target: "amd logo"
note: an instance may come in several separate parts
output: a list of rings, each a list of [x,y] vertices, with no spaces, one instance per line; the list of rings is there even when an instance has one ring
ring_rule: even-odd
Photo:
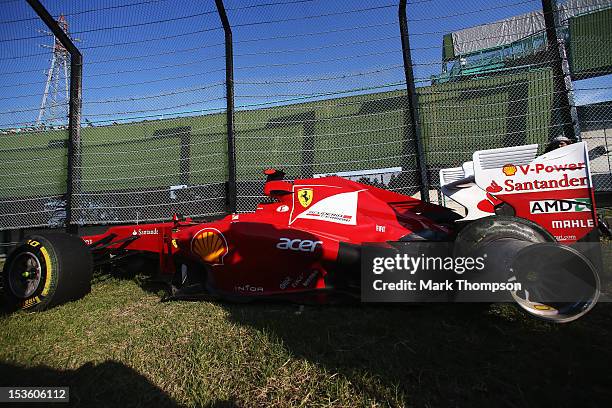
[[[577,199],[557,200],[546,200],[530,201],[530,214],[555,213],[580,212],[589,211],[591,206],[589,198],[575,198]]]
[[[276,246],[276,248],[284,250],[289,250],[307,252],[314,252],[318,245],[323,245],[322,241],[302,240],[298,239],[280,238],[279,242]]]

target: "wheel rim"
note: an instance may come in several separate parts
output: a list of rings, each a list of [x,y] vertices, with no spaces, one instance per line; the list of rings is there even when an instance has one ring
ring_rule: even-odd
[[[42,269],[40,260],[36,255],[30,252],[22,252],[14,259],[8,272],[8,282],[12,294],[19,298],[26,298],[30,297],[35,293],[39,286],[41,281]]]
[[[572,321],[582,316],[594,307],[599,298],[601,284],[599,276],[589,260],[574,248],[552,244],[534,244],[521,251],[517,259],[522,255],[524,260],[514,263],[515,278],[525,284],[524,290],[510,293],[518,305],[532,315],[551,321],[560,323]],[[552,260],[552,264],[548,265],[545,260]]]

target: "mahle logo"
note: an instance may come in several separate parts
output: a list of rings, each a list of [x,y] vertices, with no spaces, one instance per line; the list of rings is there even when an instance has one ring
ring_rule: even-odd
[[[590,211],[591,206],[591,202],[589,198],[577,198],[575,199],[545,200],[530,201],[530,213],[533,214],[556,213],[579,212]]]

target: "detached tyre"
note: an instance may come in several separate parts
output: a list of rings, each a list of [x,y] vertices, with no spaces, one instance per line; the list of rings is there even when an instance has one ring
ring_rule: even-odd
[[[6,303],[11,310],[41,311],[70,301],[79,299],[90,292],[93,266],[91,252],[84,242],[78,237],[61,233],[43,233],[30,236],[11,253],[5,263],[2,276]]]

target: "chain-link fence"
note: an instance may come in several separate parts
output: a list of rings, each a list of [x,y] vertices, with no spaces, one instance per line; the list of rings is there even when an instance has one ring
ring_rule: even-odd
[[[419,39],[412,51],[417,80],[422,86],[419,90],[419,105],[432,187],[439,187],[438,172],[440,168],[451,167],[470,160],[475,150],[538,143],[542,152],[551,139],[563,135],[575,140],[580,138],[571,73],[569,69],[566,50],[568,21],[579,15],[592,12],[600,7],[610,7],[610,2],[586,1],[548,2],[539,0],[467,5],[462,1],[434,10],[425,3],[412,7],[411,35]]]
[[[17,75],[10,96],[30,102],[15,124],[2,123],[0,127],[16,134],[4,137],[2,164],[5,183],[1,226],[5,228],[41,225],[57,226],[65,224],[67,199],[72,206],[71,222],[78,225],[167,219],[174,212],[196,216],[216,215],[225,212],[226,146],[223,33],[214,3],[179,1],[150,0],[138,2],[112,1],[103,5],[77,2],[55,2],[46,4],[50,13],[64,26],[84,56],[80,142],[75,150],[71,197],[66,197],[67,163],[67,130],[51,130],[57,127],[65,129],[68,124],[66,98],[62,100],[64,110],[57,109],[55,100],[69,91],[65,75],[70,66],[70,56],[55,48],[33,54],[36,43],[48,43],[47,29],[25,1],[11,9],[18,17],[6,22],[26,43],[12,46],[10,59],[23,75],[29,73],[46,73],[45,80],[30,84],[27,93]]]
[[[101,5],[67,0],[44,4],[83,55],[82,106],[79,141],[68,131],[68,100],[70,56],[25,1],[4,0],[0,27],[2,47],[0,109],[0,229],[47,226],[104,224],[168,219],[175,212],[198,217],[216,216],[231,210],[234,193],[237,211],[251,211],[262,200],[263,168],[283,168],[289,180],[335,174],[411,195],[427,192],[431,201],[440,201],[438,170],[468,161],[475,150],[532,143],[544,146],[559,134],[589,142],[594,184],[599,192],[612,190],[610,149],[612,141],[612,0],[511,0],[495,4],[483,1],[408,0],[406,42],[402,44],[401,0],[329,2],[318,0],[253,1],[113,0]],[[219,16],[219,6],[227,10],[229,41]]]
[[[0,84],[0,201],[0,225],[2,229],[63,223],[66,186],[67,146],[68,133],[67,128],[68,98],[66,94],[67,70],[71,59],[64,49],[58,49],[57,56],[52,65],[49,57],[57,43],[27,2],[2,3],[1,31],[0,76],[4,80]],[[43,120],[49,123],[44,129],[39,125]],[[44,117],[38,117],[43,104]],[[12,14],[4,13],[10,7]]]
[[[582,139],[588,143],[593,183],[598,191],[612,191],[612,158],[610,154],[612,147],[612,87],[610,83],[610,73],[612,69],[612,8],[609,2],[604,2],[606,6],[599,9],[592,8],[588,10],[566,18],[566,37],[568,45],[569,60],[572,76],[575,80],[578,106],[577,110],[581,132]]]
[[[269,10],[235,10],[228,14],[234,28],[235,58],[237,180],[238,211],[251,211],[263,197],[262,169],[270,167],[283,169],[290,180],[334,173],[372,183],[378,183],[405,193],[414,194],[420,186],[416,175],[414,137],[407,111],[406,88],[402,59],[402,49],[397,21],[398,5],[396,1],[385,2],[357,1],[341,4],[335,2],[289,1],[284,4],[274,4],[276,18],[270,18]],[[227,2],[230,8],[244,2]],[[262,35],[261,27],[266,27],[266,35]]]

